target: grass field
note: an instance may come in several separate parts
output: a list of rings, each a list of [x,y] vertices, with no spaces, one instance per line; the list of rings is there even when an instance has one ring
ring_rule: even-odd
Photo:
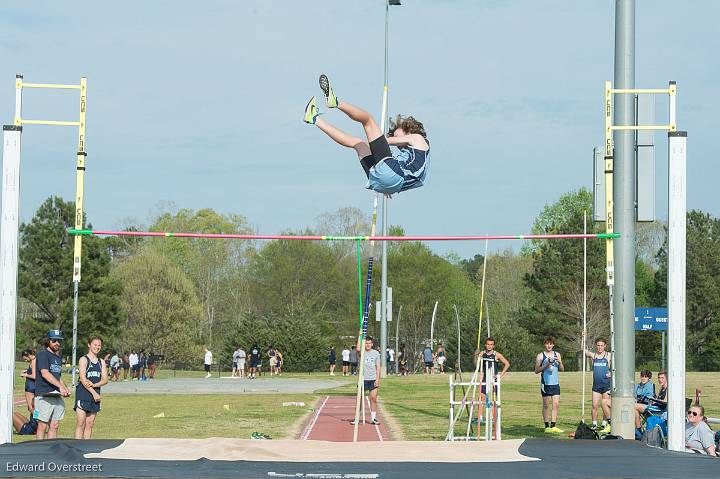
[[[159,437],[228,437],[249,438],[250,432],[259,431],[277,438],[297,437],[303,419],[311,414],[314,402],[323,395],[353,395],[356,387],[352,384],[308,394],[248,394],[182,395],[148,394],[107,395],[103,400],[103,409],[98,418],[94,433],[94,438]],[[392,415],[402,437],[409,440],[443,440],[448,430],[448,375],[412,375],[407,377],[392,376],[382,381],[380,397],[386,411]],[[538,376],[529,372],[513,372],[504,377],[502,388],[503,439],[544,436]],[[562,392],[558,425],[568,433],[574,431],[580,417],[581,373],[562,373],[561,378]],[[696,386],[702,388],[702,402],[710,416],[720,417],[720,373],[687,373],[687,397],[693,397]],[[73,437],[75,416],[70,406],[70,400],[66,400],[67,408],[66,418],[61,424],[60,437]],[[295,373],[272,379],[280,382],[285,378],[331,378],[325,373],[302,374]],[[590,389],[591,375],[587,376],[587,397],[585,417],[590,418]],[[198,371],[177,371],[177,377],[201,377],[205,373]],[[157,381],[172,379],[174,372],[161,370]],[[306,407],[283,407],[282,402],[305,402]],[[22,381],[16,377],[16,397],[22,396]],[[24,404],[16,406],[17,411],[27,414]],[[16,441],[30,438],[15,435]],[[345,378],[334,376],[339,384]],[[161,412],[165,417],[155,418]],[[458,432],[466,426],[458,426]]]

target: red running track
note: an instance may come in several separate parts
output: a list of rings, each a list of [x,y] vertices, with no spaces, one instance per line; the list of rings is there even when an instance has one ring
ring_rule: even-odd
[[[352,442],[354,429],[353,422],[355,413],[356,398],[347,396],[326,396],[322,401],[320,406],[308,423],[301,437],[304,440],[320,440],[336,442]],[[378,415],[378,420],[382,423],[378,425],[369,424],[370,416],[369,404],[366,397],[366,423],[362,424],[362,413],[358,433],[358,441],[382,441],[389,440],[389,433],[382,416]]]

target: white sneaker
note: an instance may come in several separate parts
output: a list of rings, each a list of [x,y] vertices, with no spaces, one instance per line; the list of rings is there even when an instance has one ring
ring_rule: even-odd
[[[205,378],[208,379],[206,378],[211,378],[211,374],[209,373],[208,373]]]

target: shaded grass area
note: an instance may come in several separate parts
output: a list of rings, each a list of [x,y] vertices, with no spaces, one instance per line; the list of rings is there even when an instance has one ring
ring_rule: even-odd
[[[380,397],[388,411],[402,427],[405,437],[410,440],[444,440],[448,430],[449,420],[449,377],[445,375],[415,375],[404,377],[388,377],[381,382]],[[530,372],[509,373],[502,381],[502,439],[515,439],[531,437],[545,437],[538,376]],[[561,373],[561,397],[558,426],[567,432],[553,437],[565,437],[576,428],[581,416],[581,404],[582,388],[581,373]],[[688,373],[686,381],[687,397],[694,397],[695,387],[703,389],[702,402],[709,416],[720,417],[720,373]],[[589,423],[591,408],[591,373],[586,376],[586,397],[585,418]],[[322,391],[323,394],[355,394],[355,385]],[[467,426],[467,418],[456,426],[456,434],[464,434]],[[473,373],[464,373],[464,380],[469,381]],[[462,392],[457,387],[457,395]]]

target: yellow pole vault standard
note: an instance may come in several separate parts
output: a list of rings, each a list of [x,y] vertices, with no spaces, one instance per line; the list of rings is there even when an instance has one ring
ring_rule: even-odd
[[[84,213],[83,209],[84,197],[84,178],[86,153],[85,149],[86,143],[86,123],[87,89],[87,79],[83,77],[80,84],[80,111],[78,135],[78,143],[76,175],[75,218],[75,228],[83,228],[83,221]],[[73,305],[73,336],[72,359],[72,384],[76,385],[77,365],[77,337],[78,315],[78,305],[79,283],[81,279],[81,265],[82,243],[81,237],[76,236],[74,240],[73,267],[73,292],[74,296]]]
[[[75,230],[81,230],[84,226],[83,221],[84,181],[86,150],[86,116],[87,94],[87,78],[82,77],[79,84],[25,83],[19,74],[16,78],[16,90],[20,90],[20,99],[23,89],[29,88],[38,89],[79,90],[80,94],[79,111],[79,121],[49,120],[34,120],[21,118],[21,109],[16,107],[15,125],[20,126],[25,125],[78,126],[78,137],[74,226]],[[72,384],[76,384],[77,370],[76,372],[77,356],[78,292],[81,273],[82,235],[74,235],[73,270],[72,275],[74,296],[73,317],[72,377]]]
[[[676,131],[676,82],[669,82],[668,88],[662,89],[613,89],[610,81],[605,81],[605,88],[605,187],[606,221],[606,279],[608,289],[609,301],[612,363],[611,361],[612,377],[612,389],[615,390],[615,340],[614,336],[615,328],[615,318],[613,301],[615,280],[614,271],[614,203],[613,199],[614,189],[613,177],[614,163],[613,131],[642,130],[665,130],[671,132]],[[667,94],[669,98],[669,119],[668,124],[656,125],[613,125],[613,100],[615,94],[629,94],[633,95],[648,94]]]
[[[78,144],[76,174],[75,218],[74,225],[76,229],[80,229],[84,228],[83,217],[84,185],[85,161],[86,154],[85,147],[86,123],[86,107],[87,79],[82,77],[80,87],[80,114],[78,134]],[[73,282],[79,282],[81,279],[81,255],[82,245],[81,236],[76,235],[74,241]]]

